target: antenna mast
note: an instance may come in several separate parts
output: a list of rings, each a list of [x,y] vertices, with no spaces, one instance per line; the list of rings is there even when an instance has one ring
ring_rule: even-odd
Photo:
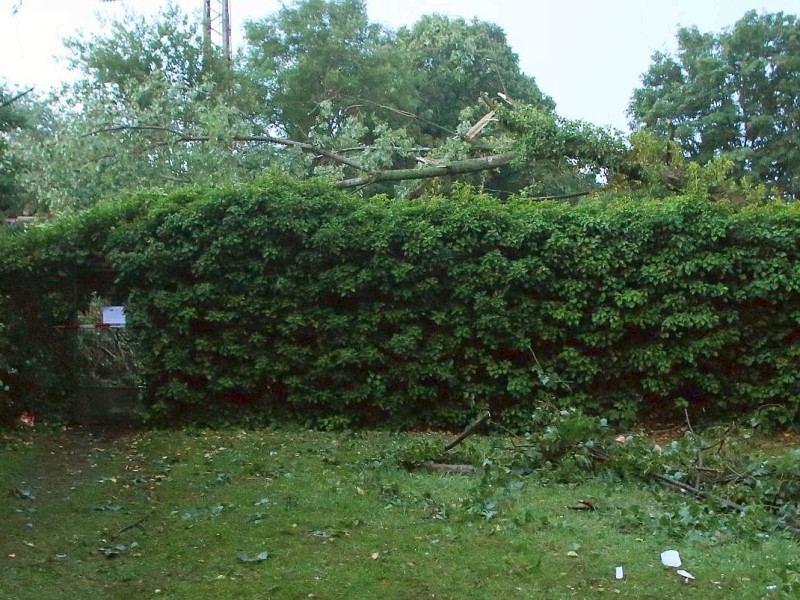
[[[229,62],[232,60],[231,41],[230,0],[204,0],[203,26],[204,28],[204,39],[207,53],[212,48],[212,44],[221,47],[224,58]]]

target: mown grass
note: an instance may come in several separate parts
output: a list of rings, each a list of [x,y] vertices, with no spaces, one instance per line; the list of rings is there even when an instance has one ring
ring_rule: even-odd
[[[326,433],[302,431],[156,431],[109,436],[76,430],[9,433],[0,446],[0,599],[173,598],[384,599],[589,598],[753,598],[789,596],[797,568],[798,543],[793,538],[779,534],[676,536],[669,528],[653,526],[651,515],[659,511],[659,499],[652,491],[635,483],[537,484],[533,479],[514,481],[514,491],[488,488],[480,475],[446,475],[407,471],[386,457],[409,440],[409,435],[386,433]],[[660,552],[676,548],[696,580],[688,583],[660,563]],[[595,512],[567,508],[584,499],[594,503]],[[264,551],[270,555],[263,561],[243,562],[238,554],[253,558]],[[616,566],[624,567],[625,580],[614,579]],[[445,437],[425,434],[439,444]]]

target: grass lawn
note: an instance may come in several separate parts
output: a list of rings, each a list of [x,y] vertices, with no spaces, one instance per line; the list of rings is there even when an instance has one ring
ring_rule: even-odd
[[[658,493],[636,483],[594,482],[578,485],[544,484],[522,478],[509,489],[487,489],[480,476],[409,472],[384,457],[409,440],[409,434],[288,431],[155,431],[107,435],[80,430],[6,432],[0,441],[0,599],[174,598],[187,599],[365,599],[654,598],[789,598],[793,581],[799,577],[797,540],[778,533],[679,535],[654,521],[659,509]],[[660,562],[661,551],[679,549],[685,568],[697,578],[688,582]],[[593,503],[595,512],[572,510],[581,500]],[[623,566],[625,579],[615,580],[616,566]],[[442,443],[448,438],[424,434]]]

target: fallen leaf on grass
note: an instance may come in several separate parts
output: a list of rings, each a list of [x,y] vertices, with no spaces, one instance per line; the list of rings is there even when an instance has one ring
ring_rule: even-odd
[[[108,501],[107,503],[93,507],[93,511],[110,512],[119,512],[124,508],[120,505],[116,504],[112,504]]]
[[[328,538],[332,537],[330,533],[325,530],[321,529],[316,529],[309,532],[309,535],[313,537],[324,538]]]
[[[102,554],[108,558],[115,558],[119,556],[125,552],[130,549],[136,548],[139,546],[138,542],[133,542],[128,546],[122,544],[118,544],[114,546],[108,547],[102,547],[98,549]]]
[[[266,513],[260,512],[258,512],[248,517],[247,522],[255,524],[258,524],[262,522],[265,518],[267,516]]]
[[[252,554],[245,552],[241,551],[237,552],[237,556],[240,561],[248,563],[261,562],[265,560],[269,557],[269,553],[265,551],[261,552],[257,554]]]
[[[26,489],[16,488],[10,493],[14,496],[21,499],[30,500],[35,500],[36,496],[32,490]]]
[[[570,510],[595,511],[596,509],[593,503],[589,501],[581,500],[575,505],[565,507]]]

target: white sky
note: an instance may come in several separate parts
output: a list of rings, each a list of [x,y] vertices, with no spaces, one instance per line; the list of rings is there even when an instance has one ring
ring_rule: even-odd
[[[626,129],[625,109],[642,73],[647,69],[654,50],[672,50],[678,26],[698,26],[702,31],[715,32],[731,26],[749,10],[800,14],[800,0],[504,0],[366,0],[370,19],[394,28],[413,24],[421,15],[435,12],[470,19],[474,17],[500,25],[506,32],[510,45],[519,56],[522,71],[534,77],[541,89],[555,100],[558,113],[566,117],[583,119],[593,123]],[[20,86],[35,85],[40,92],[70,77],[64,65],[53,58],[64,54],[60,41],[80,29],[91,31],[98,29],[96,14],[115,15],[128,6],[146,14],[157,13],[166,0],[124,0],[106,4],[98,0],[0,0],[0,79]],[[280,8],[280,0],[231,0],[234,46],[241,42],[241,24],[245,19],[260,19]],[[175,0],[188,12],[200,13],[203,0]],[[12,17],[13,9],[19,4],[19,11]]]

